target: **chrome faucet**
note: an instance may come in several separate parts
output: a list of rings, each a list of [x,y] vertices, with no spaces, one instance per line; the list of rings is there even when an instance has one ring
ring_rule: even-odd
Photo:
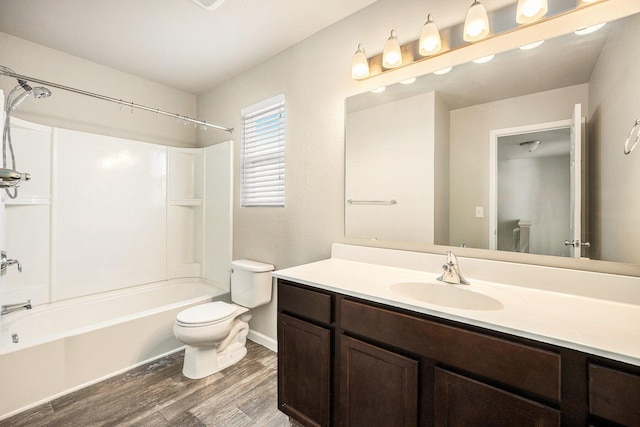
[[[23,309],[28,310],[32,309],[32,305],[29,299],[26,303],[21,303],[2,305],[0,315],[6,315]]]
[[[447,253],[447,262],[443,265],[444,273],[436,279],[451,284],[462,284],[469,285],[470,283],[464,278],[460,272],[457,259],[453,253],[450,249]]]
[[[7,254],[5,251],[1,251],[0,254],[0,275],[5,275],[7,271],[7,268],[12,265],[17,265],[18,271],[22,273],[22,267],[21,263],[17,260],[12,259],[8,259]]]

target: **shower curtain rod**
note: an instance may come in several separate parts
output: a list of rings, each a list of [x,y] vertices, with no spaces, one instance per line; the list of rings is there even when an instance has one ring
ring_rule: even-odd
[[[8,71],[4,69],[5,67],[0,66],[0,74],[10,77],[55,88],[115,103],[129,107],[156,113],[157,114],[172,117],[179,120],[217,129],[232,133],[234,129],[212,124],[205,121],[195,119],[185,116],[168,112],[155,108],[153,108],[131,102],[102,95],[54,83],[42,80]]]

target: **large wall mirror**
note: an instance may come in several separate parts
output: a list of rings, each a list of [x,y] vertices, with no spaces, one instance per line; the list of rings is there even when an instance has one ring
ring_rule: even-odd
[[[533,49],[516,49],[498,54],[490,62],[461,64],[447,73],[423,75],[411,84],[394,84],[381,93],[366,92],[346,99],[345,237],[466,247],[570,258],[575,257],[640,265],[640,149],[626,156],[623,147],[631,126],[640,116],[640,14],[610,22],[596,32],[580,35],[573,33],[548,40]]]

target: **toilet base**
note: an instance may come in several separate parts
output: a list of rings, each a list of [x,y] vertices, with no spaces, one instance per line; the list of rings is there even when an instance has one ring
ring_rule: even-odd
[[[249,329],[247,321],[250,319],[250,315],[246,313],[235,320],[229,334],[222,342],[215,346],[186,346],[183,368],[183,375],[191,379],[200,379],[206,377],[222,370],[238,362],[247,354],[246,343],[246,339]],[[242,319],[246,317],[246,322]]]
[[[247,350],[245,346],[235,345],[230,345],[226,350],[219,354],[216,347],[198,347],[186,346],[185,351],[184,363],[182,372],[185,377],[192,379],[200,379],[209,376],[226,368],[238,362],[247,354]]]

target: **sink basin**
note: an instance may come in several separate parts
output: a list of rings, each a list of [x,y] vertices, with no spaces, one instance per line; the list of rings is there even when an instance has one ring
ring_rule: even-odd
[[[407,282],[393,284],[390,288],[392,292],[427,303],[455,308],[470,310],[483,310],[490,311],[501,310],[504,306],[500,301],[492,297],[467,289],[465,285],[457,285],[423,282]]]

